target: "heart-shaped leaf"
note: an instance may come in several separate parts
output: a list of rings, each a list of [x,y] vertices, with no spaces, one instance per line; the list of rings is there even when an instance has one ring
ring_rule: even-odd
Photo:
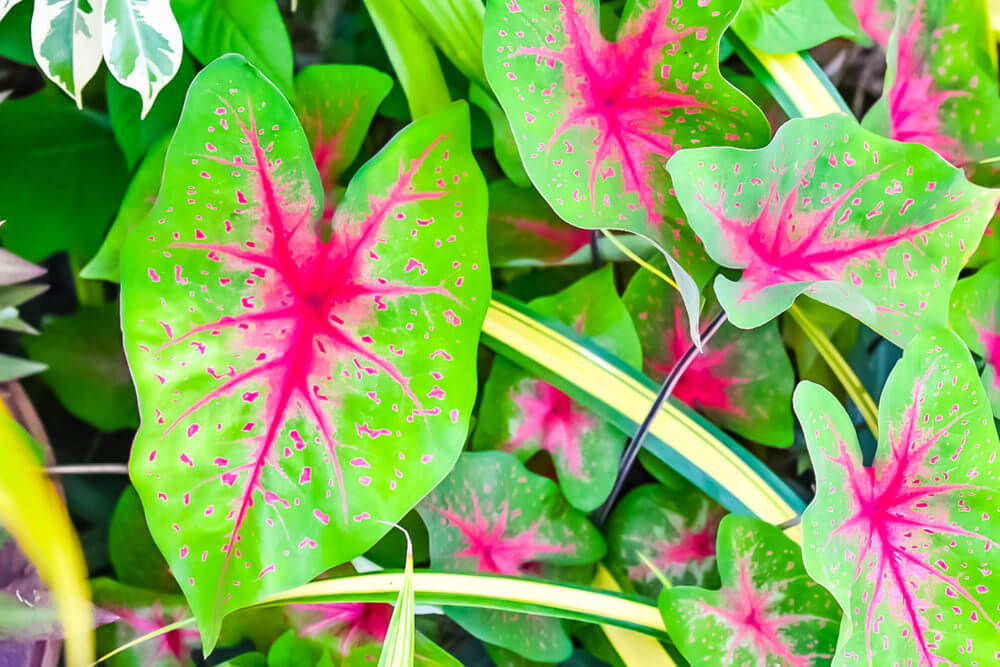
[[[794,375],[776,323],[770,323],[752,331],[744,331],[725,323],[682,375],[672,395],[710,418],[717,424],[755,441],[774,446],[790,446],[793,439],[793,422],[791,404]],[[642,343],[644,371],[660,383],[691,346],[690,327],[678,292],[653,273],[641,269],[631,280],[622,298],[632,317]],[[700,321],[702,329],[711,318],[710,313]]]
[[[803,565],[801,549],[777,528],[757,519],[729,514],[721,521],[718,538],[718,564],[722,585],[718,591],[684,586],[663,590],[659,602],[668,634],[689,663],[750,667],[760,665],[787,667],[816,667],[829,664],[837,641],[840,612],[833,597],[809,577]]]
[[[469,150],[467,107],[459,103],[410,125],[355,175],[332,221],[329,241],[319,235],[322,187],[305,137],[292,110],[278,91],[240,56],[226,56],[197,76],[167,155],[163,185],[153,211],[128,238],[122,257],[122,301],[126,350],[138,392],[142,422],[133,447],[130,470],[155,538],[198,619],[207,651],[213,647],[222,615],[269,594],[304,582],[328,567],[359,555],[386,531],[383,521],[397,521],[451,469],[464,440],[474,396],[476,348],[490,290],[485,243],[485,184]]]
[[[997,316],[1000,309],[1000,261],[995,261],[982,268],[971,277],[959,280],[952,294],[951,311],[951,324],[971,350],[984,359],[985,365],[982,375],[983,384],[995,415],[1000,415],[1000,376],[997,371],[1000,364],[1000,320]]]
[[[1000,184],[1000,170],[993,165],[977,165],[981,160],[1000,156],[1000,100],[994,36],[989,28],[990,20],[986,3],[975,0],[897,0],[895,34],[888,50],[888,65],[882,98],[864,120],[866,126],[896,140],[920,143],[930,147],[957,166],[963,167],[974,181],[986,185]]]
[[[287,608],[286,615],[299,636],[325,648],[338,660],[335,664],[347,667],[373,665],[378,662],[393,610],[392,605],[379,603],[339,603],[331,604],[293,605]],[[417,632],[414,638],[414,655],[413,666],[418,667],[458,667],[462,664],[421,633]]]
[[[628,3],[614,42],[605,40],[599,28],[599,3],[593,0],[514,0],[487,4],[484,53],[486,74],[508,116],[528,175],[559,216],[577,227],[622,229],[645,235],[662,249],[680,283],[689,274],[700,288],[716,269],[678,210],[664,162],[678,150],[694,146],[714,145],[761,146],[769,135],[767,122],[757,107],[722,76],[718,63],[719,39],[739,8],[739,0],[705,0],[681,3],[664,0]],[[692,284],[687,290],[688,310],[696,315],[698,307]]]
[[[755,152],[724,148],[695,149],[676,155],[667,166],[676,181],[686,185],[677,192],[693,229],[701,236],[710,255],[723,266],[742,270],[738,282],[719,275],[714,289],[734,326],[754,329],[784,312],[801,293],[848,312],[897,345],[904,345],[918,331],[947,322],[948,297],[960,270],[976,246],[997,203],[997,193],[969,184],[960,172],[924,146],[894,142],[864,130],[845,114],[793,120],[781,126],[770,146]]]
[[[753,47],[767,53],[787,53],[809,49],[836,37],[844,37],[858,41],[867,42],[859,18],[849,0],[745,0],[733,24],[733,28],[742,40]]]
[[[882,395],[879,414],[879,444],[871,467],[864,466],[856,434],[847,414],[830,392],[810,383],[800,384],[793,399],[816,473],[817,493],[803,515],[804,557],[808,572],[835,595],[845,613],[838,649],[839,665],[865,655],[870,665],[895,664],[920,666],[993,664],[1000,647],[997,607],[1000,597],[994,573],[1000,570],[1000,550],[995,540],[1000,512],[997,508],[1000,468],[996,460],[999,442],[990,410],[969,351],[955,334],[942,330],[916,336],[890,375]]]
[[[718,574],[716,568],[716,537],[720,520],[725,514],[725,510],[691,485],[686,483],[683,488],[668,488],[658,484],[648,484],[633,489],[618,504],[608,521],[605,533],[608,544],[608,567],[621,581],[630,581],[636,592],[655,599],[663,588],[657,573],[665,575],[672,585],[718,586]],[[651,569],[644,558],[656,569]]]
[[[489,183],[489,222],[488,231],[491,265],[495,267],[500,266],[546,265],[557,264],[576,254],[590,244],[590,232],[572,226],[560,220],[541,196],[532,188],[521,188],[506,179]]]
[[[560,486],[571,505],[583,511],[592,511],[606,499],[614,483],[618,463],[625,441],[623,433],[555,387],[503,357],[497,357],[483,391],[482,405],[490,407],[480,412],[473,443],[475,449],[500,449],[511,452],[524,462],[539,451],[547,451],[554,461]],[[534,300],[529,305],[537,313],[551,317],[575,328],[577,332],[634,367],[640,366],[641,354],[634,327],[615,289],[612,265],[607,265],[602,269],[592,273],[555,295]]]
[[[605,545],[600,535],[583,514],[568,506],[552,481],[530,472],[512,455],[502,452],[463,453],[451,474],[417,507],[430,534],[431,564],[434,569],[514,575],[538,573],[542,565],[568,565],[594,563],[604,555]],[[566,659],[573,648],[561,621],[555,618],[476,608],[448,608],[448,614],[477,638],[503,647],[535,660],[555,662]]]
[[[884,48],[888,45],[895,19],[895,5],[897,0],[851,0],[855,12],[864,32],[875,42]]]

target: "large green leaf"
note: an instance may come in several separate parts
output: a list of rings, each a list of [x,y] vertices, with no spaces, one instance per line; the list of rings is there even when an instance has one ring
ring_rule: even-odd
[[[791,403],[794,375],[776,323],[771,323],[747,332],[725,323],[682,375],[671,395],[711,418],[717,424],[752,440],[774,446],[790,446],[793,438]],[[678,291],[648,270],[640,269],[628,284],[623,300],[633,319],[643,347],[643,366],[646,374],[661,383],[691,346],[690,329]],[[709,313],[701,319],[700,329],[706,327],[714,313]]]
[[[705,0],[679,3],[662,0],[628,2],[615,41],[606,41],[598,27],[598,3],[592,0],[522,0],[488,3],[484,51],[486,74],[509,118],[528,176],[562,219],[579,227],[623,229],[648,236],[665,254],[678,281],[684,283],[689,313],[696,315],[698,307],[689,275],[700,288],[716,269],[679,211],[664,162],[682,148],[709,145],[760,146],[769,136],[767,122],[755,105],[721,76],[718,63],[719,41],[739,6],[738,0]]]
[[[971,350],[984,359],[985,365],[982,376],[984,387],[995,415],[1000,415],[1000,376],[997,369],[1000,364],[1000,324],[997,317],[1000,306],[1000,261],[995,261],[983,267],[973,276],[958,281],[952,295],[951,308],[951,324]]]
[[[54,90],[46,90],[26,98],[7,101],[0,106],[0,218],[8,220],[0,229],[0,238],[7,249],[30,261],[37,262],[60,250],[69,250],[86,256],[95,251],[126,186],[128,175],[124,161],[111,132],[98,117],[77,110]],[[53,180],[56,167],[59,178]]]
[[[172,0],[171,4],[181,29],[185,47],[201,62],[206,64],[225,54],[236,53],[245,57],[287,95],[293,93],[292,76],[293,61],[291,43],[277,4],[274,0]]]
[[[997,193],[968,183],[961,172],[924,146],[894,142],[864,130],[845,114],[790,121],[780,128],[770,146],[753,152],[718,147],[686,151],[671,158],[668,168],[676,181],[686,184],[677,192],[693,229],[703,240],[710,255],[723,266],[742,270],[738,282],[719,275],[714,290],[733,324],[743,329],[761,326],[789,308],[801,293],[845,311],[900,346],[920,330],[947,323],[949,294],[963,265],[974,250],[997,203]]]
[[[879,442],[872,466],[865,466],[852,423],[836,399],[818,386],[803,382],[795,393],[795,409],[804,430],[817,478],[816,496],[803,515],[804,555],[807,571],[834,594],[845,614],[836,664],[845,664],[855,656],[866,656],[870,664],[902,664],[923,666],[993,664],[1000,648],[997,612],[1000,597],[993,573],[1000,571],[1000,551],[997,547],[998,447],[996,428],[970,353],[955,333],[941,330],[921,334],[913,340],[890,375],[881,397]]]
[[[606,499],[613,486],[625,438],[622,432],[547,382],[503,357],[497,357],[483,391],[482,405],[473,443],[475,449],[499,449],[511,452],[524,461],[540,451],[548,452],[554,461],[560,486],[569,503],[583,511],[592,511]],[[552,296],[537,299],[529,304],[535,311],[574,327],[577,332],[634,367],[640,366],[641,354],[634,327],[615,289],[612,267],[608,265]]]
[[[833,597],[809,577],[803,564],[801,548],[777,528],[757,519],[730,514],[721,521],[718,538],[718,564],[723,586],[718,591],[685,586],[664,590],[660,597],[660,606],[669,635],[689,663],[748,667],[763,665],[782,667],[816,667],[829,664],[836,644],[841,613]]]
[[[733,28],[742,40],[753,47],[766,53],[782,54],[810,49],[833,38],[844,37],[864,42],[868,41],[850,0],[745,0],[733,24]]]
[[[304,582],[330,566],[359,555],[385,533],[384,521],[397,521],[450,470],[463,443],[474,398],[476,349],[490,291],[485,242],[485,184],[470,153],[467,107],[458,103],[410,125],[355,175],[330,225],[330,240],[319,236],[323,189],[306,140],[292,109],[277,90],[240,56],[226,56],[197,76],[167,155],[164,181],[154,210],[128,238],[122,257],[122,299],[126,349],[139,395],[142,424],[132,450],[131,475],[145,507],[152,532],[196,614],[208,651],[213,647],[222,615],[272,593]]]
[[[1000,101],[995,39],[991,31],[988,10],[983,0],[897,0],[895,32],[888,48],[888,66],[882,98],[864,120],[866,126],[896,140],[920,143],[930,147],[957,166],[963,167],[974,181],[987,185],[1000,184],[1000,169],[993,165],[977,165],[983,159],[1000,157]]]
[[[568,506],[550,480],[530,472],[512,455],[501,452],[464,453],[452,472],[418,507],[430,534],[432,567],[448,570],[514,575],[525,575],[553,565],[571,565],[592,563],[603,557],[605,546],[600,535],[583,514]],[[477,638],[493,643],[535,660],[558,661],[569,657],[572,647],[561,621],[553,618],[486,609],[452,607],[447,609],[449,615]]]
[[[656,484],[643,485],[634,489],[619,502],[608,521],[605,533],[608,543],[608,567],[621,581],[629,581],[638,593],[655,599],[663,587],[657,576],[663,574],[672,585],[714,586],[718,584],[716,565],[716,539],[719,523],[726,511],[687,482],[678,488],[669,488]]]

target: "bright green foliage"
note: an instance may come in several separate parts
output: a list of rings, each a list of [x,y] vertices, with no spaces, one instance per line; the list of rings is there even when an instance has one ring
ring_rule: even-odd
[[[0,229],[0,238],[5,248],[32,262],[42,261],[57,251],[68,250],[87,258],[96,250],[125,188],[128,178],[125,163],[110,131],[93,116],[76,110],[65,98],[52,90],[45,90],[27,98],[6,101],[0,105],[0,219],[8,220]],[[60,180],[57,191],[51,181],[53,174],[59,172],[72,173],[73,177]]]
[[[671,584],[716,587],[719,581],[716,566],[716,537],[720,520],[726,514],[724,509],[687,482],[680,488],[669,488],[656,484],[643,485],[634,489],[620,501],[608,521],[605,533],[608,543],[607,565],[620,581],[629,581],[637,593],[655,599],[662,589],[657,573],[665,575]],[[643,557],[654,567],[655,572],[644,562]]]
[[[25,339],[25,347],[30,358],[49,367],[40,377],[52,390],[70,413],[104,431],[138,427],[138,417],[132,380],[125,361],[118,318],[118,304],[113,301],[100,306],[83,307],[71,315],[50,317],[44,321],[40,336]]]
[[[149,590],[166,592],[174,594],[181,592],[166,562],[153,541],[148,529],[138,494],[132,486],[127,486],[120,496],[110,520],[108,528],[108,540],[109,558],[113,567],[116,580],[124,584]]]
[[[540,451],[547,451],[554,461],[561,489],[571,505],[583,511],[592,511],[607,498],[612,486],[625,439],[624,434],[554,386],[502,357],[497,357],[483,392],[483,404],[491,407],[481,412],[473,443],[474,449],[498,449],[511,452],[524,462]],[[638,367],[642,358],[634,327],[615,289],[611,265],[585,277],[557,294],[532,301],[528,306],[541,315],[551,317],[574,328],[576,332],[631,365]]]
[[[583,514],[571,508],[561,497],[555,484],[548,479],[527,471],[515,457],[503,452],[463,453],[452,473],[417,507],[430,533],[432,569],[526,576],[542,567],[542,577],[554,579],[555,571],[544,567],[593,563],[604,555],[605,547],[600,535]],[[448,615],[476,637],[538,661],[559,661],[569,657],[572,646],[561,621],[553,618],[486,609],[456,607],[447,609]]]
[[[714,423],[734,431],[745,437],[768,445],[785,447],[792,444],[793,430],[791,403],[794,375],[776,323],[772,322],[748,332],[725,323],[681,377],[672,395],[710,418]],[[690,328],[678,291],[647,270],[639,270],[628,284],[622,300],[631,315],[643,346],[643,369],[654,380],[661,382],[691,346]],[[719,307],[714,305],[702,317],[700,328],[706,327]]]
[[[843,37],[867,43],[868,39],[849,0],[745,0],[733,25],[734,32],[748,44],[766,53],[787,53],[809,49],[837,37]]]
[[[717,147],[687,151],[672,158],[668,167],[675,180],[685,180],[678,194],[692,228],[702,238],[710,255],[721,265],[742,271],[738,282],[719,275],[714,290],[734,326],[755,329],[789,308],[800,293],[844,310],[896,344],[903,345],[919,331],[948,321],[948,296],[965,261],[970,257],[998,201],[997,193],[969,184],[960,172],[924,146],[894,142],[864,130],[844,114],[818,118],[792,120],[782,126],[769,146],[756,152]]]
[[[996,317],[1000,308],[1000,261],[995,261],[983,267],[971,277],[960,280],[953,291],[951,305],[951,325],[972,351],[984,359],[985,365],[982,375],[982,381],[995,415],[1000,415],[1000,376],[997,371],[1000,360],[1000,323]]]
[[[152,212],[128,238],[121,260],[124,338],[144,417],[131,458],[131,475],[145,507],[152,533],[198,618],[207,650],[213,647],[222,616],[265,595],[305,582],[326,568],[361,554],[386,531],[380,521],[397,521],[450,470],[463,443],[475,392],[475,354],[489,293],[485,243],[485,185],[469,150],[467,107],[459,103],[409,126],[356,173],[330,224],[330,241],[319,236],[323,189],[305,136],[291,107],[273,85],[237,55],[218,60],[197,76],[167,155],[163,185]]]
[[[763,665],[782,667],[816,667],[829,664],[837,641],[840,612],[833,597],[809,577],[803,565],[801,549],[777,528],[757,519],[730,514],[721,521],[718,538],[718,564],[722,585],[718,591],[684,586],[663,590],[659,602],[668,634],[689,663],[748,667]]]
[[[999,516],[996,499],[1000,490],[996,429],[976,368],[964,343],[952,332],[941,330],[921,334],[912,341],[888,378],[880,403],[878,448],[871,467],[864,466],[855,431],[845,411],[834,397],[816,385],[804,383],[795,391],[795,409],[803,428],[818,482],[816,496],[802,516],[805,564],[810,574],[835,595],[845,613],[836,664],[846,664],[854,655],[867,656],[871,664],[990,664],[1000,649],[995,616],[1000,596],[992,574],[1000,569],[1000,555],[993,537]]]
[[[490,2],[487,7],[484,55],[487,76],[510,121],[527,174],[558,215],[571,224],[590,229],[604,227],[631,231],[649,237],[665,254],[678,281],[684,283],[687,308],[693,316],[699,310],[694,288],[705,284],[716,268],[684,220],[673,194],[670,178],[663,167],[667,159],[683,148],[708,145],[761,146],[768,137],[768,123],[754,104],[721,76],[718,63],[719,39],[739,8],[738,0],[711,0],[678,3],[665,0],[627,3],[615,41],[606,41],[599,29],[597,3],[592,0],[519,0],[515,2]]]

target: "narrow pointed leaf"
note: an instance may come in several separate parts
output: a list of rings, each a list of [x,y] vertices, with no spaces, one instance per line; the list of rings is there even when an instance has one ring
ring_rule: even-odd
[[[694,149],[673,157],[667,167],[675,179],[686,184],[677,191],[691,225],[717,263],[742,271],[738,282],[719,275],[714,289],[734,326],[754,329],[786,311],[802,293],[847,312],[898,345],[904,345],[916,332],[947,322],[948,297],[960,270],[973,251],[997,203],[997,193],[968,183],[960,172],[924,146],[894,142],[864,130],[845,114],[794,120],[783,125],[768,148],[750,152],[726,148]]]
[[[131,474],[149,518],[151,530],[197,617],[208,651],[213,647],[222,615],[265,595],[303,583],[328,567],[360,555],[386,531],[376,520],[397,521],[449,471],[464,441],[474,396],[476,346],[490,291],[485,244],[485,185],[469,150],[467,107],[459,103],[409,126],[355,175],[330,225],[331,239],[318,236],[323,188],[305,137],[290,106],[269,82],[237,55],[215,61],[197,77],[167,155],[164,183],[153,211],[127,239],[121,269],[126,350],[138,391],[142,423],[132,453]]]
[[[664,0],[628,3],[614,42],[604,39],[598,25],[598,3],[591,0],[519,0],[488,3],[484,49],[487,77],[508,115],[527,173],[560,218],[579,227],[624,229],[647,236],[667,255],[674,273],[687,273],[702,287],[715,268],[679,210],[663,163],[680,149],[708,145],[762,146],[769,134],[766,120],[754,104],[721,76],[718,63],[719,40],[740,6],[736,0],[713,0],[681,3]],[[697,313],[697,302],[688,300],[688,311]]]
[[[511,452],[524,462],[541,450],[548,452],[554,461],[561,489],[571,505],[583,511],[592,511],[606,499],[614,483],[617,464],[625,443],[625,434],[555,387],[503,357],[497,357],[483,392],[483,405],[491,407],[481,411],[473,442],[475,449],[498,449]],[[639,366],[640,350],[634,327],[615,289],[612,267],[608,266],[587,276],[555,295],[535,300],[529,305],[537,312],[563,322],[630,365]]]
[[[607,561],[609,569],[621,579],[629,581],[638,593],[655,599],[663,587],[657,575],[662,574],[674,585],[717,586],[719,581],[716,566],[716,537],[720,520],[725,514],[723,508],[689,484],[679,488],[668,488],[655,483],[635,488],[620,501],[608,521],[606,531],[609,555]]]
[[[780,667],[817,667],[830,664],[836,644],[841,613],[833,597],[809,577],[803,564],[801,548],[776,528],[758,519],[730,514],[721,521],[718,538],[718,561],[722,584],[718,591],[684,586],[664,590],[660,597],[660,606],[668,633],[689,663],[750,667],[761,665]]]
[[[985,366],[982,375],[982,381],[995,416],[1000,414],[1000,329],[1000,261],[995,261],[983,267],[973,276],[960,280],[953,291],[951,305],[951,324],[969,348],[984,360]]]
[[[139,118],[146,118],[158,94],[177,72],[180,66],[183,49],[181,31],[170,7],[169,0],[102,0],[104,5],[102,40],[104,58],[112,75],[122,84],[138,92],[143,104]]]
[[[791,446],[793,438],[793,421],[791,403],[794,375],[776,323],[770,323],[752,331],[743,331],[725,323],[704,347],[681,377],[672,395],[710,418],[713,422],[758,442],[773,446]],[[649,271],[639,270],[631,280],[622,298],[633,319],[643,345],[643,366],[646,374],[661,383],[691,346],[690,329],[680,296],[676,290]],[[704,329],[715,314],[707,308],[699,326]]]
[[[417,508],[431,535],[431,567],[462,572],[523,575],[538,571],[543,565],[571,565],[592,563],[604,555],[604,544],[600,535],[583,514],[572,509],[562,500],[554,483],[525,469],[512,455],[501,452],[464,453],[453,471]],[[448,608],[449,615],[477,638],[499,645],[535,660],[558,661],[569,657],[572,647],[561,621],[552,618],[493,610],[468,608]]]
[[[96,72],[102,61],[102,29],[101,2],[97,0],[36,0],[31,22],[31,38],[35,60],[46,76],[64,90],[82,109],[82,90]]]
[[[882,98],[864,120],[865,126],[894,139],[925,144],[954,164],[963,168],[975,182],[987,185],[1000,184],[1000,170],[994,165],[977,165],[983,159],[1000,157],[1000,102],[995,38],[990,29],[987,5],[980,0],[897,0],[895,31],[888,47],[888,66]]]
[[[377,667],[412,667],[414,663],[414,642],[415,631],[413,577],[413,547],[409,535],[404,531],[407,545],[404,571],[401,585],[386,632]]]
[[[866,35],[849,0],[745,0],[733,24],[733,29],[744,42],[757,49],[766,53],[784,54],[809,49],[837,37],[844,37],[857,41],[867,42]]]
[[[1000,551],[997,547],[998,442],[993,418],[969,351],[954,333],[942,330],[916,336],[892,371],[881,396],[879,444],[871,467],[864,466],[854,427],[835,397],[816,385],[804,382],[795,393],[795,409],[803,428],[818,482],[816,496],[802,516],[805,564],[810,574],[834,594],[845,613],[836,664],[845,664],[855,656],[866,656],[870,664],[947,665],[991,664],[1000,650],[997,609],[1000,599],[993,575],[1000,567]]]

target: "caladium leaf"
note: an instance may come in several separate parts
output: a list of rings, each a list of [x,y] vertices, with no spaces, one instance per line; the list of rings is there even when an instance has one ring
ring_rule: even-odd
[[[894,25],[896,0],[851,0],[853,8],[864,32],[876,43],[884,48],[888,46],[890,36]]]
[[[31,22],[31,38],[35,60],[46,76],[74,99],[78,107],[82,108],[82,90],[96,72],[102,62],[102,49],[101,34],[102,27],[101,4],[84,0],[36,0]]]
[[[485,184],[469,150],[467,107],[460,103],[410,125],[355,175],[332,221],[329,241],[319,235],[323,189],[305,137],[290,106],[271,84],[240,56],[226,56],[197,76],[167,155],[163,186],[152,212],[128,237],[122,257],[122,306],[126,351],[137,388],[142,420],[129,468],[153,534],[199,621],[207,651],[213,647],[222,615],[270,593],[300,584],[330,566],[361,554],[387,530],[382,521],[396,521],[450,470],[463,442],[474,397],[476,347],[490,292],[485,243]]]
[[[600,33],[596,0],[515,0],[487,4],[484,53],[486,74],[509,118],[528,175],[559,216],[571,224],[586,228],[617,228],[645,235],[663,250],[678,281],[688,283],[686,302],[692,315],[699,309],[689,275],[700,288],[716,269],[678,210],[664,162],[681,148],[710,145],[760,146],[770,136],[767,121],[757,107],[720,74],[718,62],[719,39],[739,8],[739,0],[705,0],[681,3],[664,0],[628,2],[615,41],[607,41]]]
[[[985,3],[978,0],[897,0],[896,29],[887,52],[888,65],[883,96],[864,119],[865,126],[893,139],[925,144],[957,166],[963,167],[975,182],[985,185],[1000,184],[1000,169],[993,165],[978,165],[981,160],[1000,156],[1000,99],[997,82],[998,72],[995,50],[995,39],[990,28],[989,14]]]
[[[732,430],[752,440],[774,446],[791,446],[793,438],[793,421],[791,407],[794,374],[775,322],[750,331],[743,331],[725,323],[682,375],[672,395],[712,419],[713,423]],[[644,371],[660,383],[691,346],[690,328],[678,291],[650,272],[641,268],[631,280],[622,298],[634,322],[642,343]],[[702,318],[700,328],[705,328],[712,316],[711,309],[706,309],[707,316]]]
[[[541,564],[566,565],[593,563],[604,555],[605,545],[600,535],[583,514],[567,506],[553,481],[530,472],[512,455],[504,452],[463,453],[451,474],[417,507],[430,535],[432,568],[465,572],[481,572],[522,576],[539,571]],[[554,618],[475,608],[448,608],[447,613],[477,638],[503,647],[535,660],[555,662],[566,659],[573,649],[561,621]]]
[[[845,311],[901,347],[918,331],[947,322],[948,296],[964,263],[974,250],[997,203],[997,193],[968,183],[960,172],[924,146],[894,142],[863,129],[845,114],[817,118],[792,120],[781,127],[769,147],[751,152],[727,148],[694,149],[674,156],[667,166],[676,181],[686,183],[677,193],[693,229],[701,236],[709,253],[719,264],[742,271],[738,282],[719,275],[714,290],[733,324],[741,328],[759,327],[789,308],[801,293]]]
[[[103,4],[103,22],[101,39],[104,57],[110,72],[121,84],[138,92],[142,101],[141,118],[146,118],[158,94],[177,72],[180,66],[183,49],[181,31],[170,7],[169,0],[100,0]]]
[[[745,0],[733,24],[733,29],[743,41],[755,48],[767,53],[787,53],[809,49],[836,37],[843,37],[863,42],[869,42],[850,0]]]
[[[809,577],[803,564],[801,548],[777,528],[757,519],[730,514],[721,520],[718,538],[718,564],[722,585],[718,591],[684,586],[663,590],[659,602],[668,634],[689,663],[748,667],[760,665],[787,667],[817,667],[830,664],[836,644],[841,613],[833,597]]]
[[[882,394],[879,413],[880,435],[872,466],[864,466],[855,431],[847,414],[831,393],[807,382],[796,389],[795,409],[805,433],[818,484],[815,498],[803,513],[804,557],[808,572],[835,595],[845,615],[837,653],[842,663],[867,655],[869,664],[902,664],[922,666],[992,664],[1000,648],[997,610],[1000,599],[994,573],[1000,569],[1000,551],[995,540],[999,467],[996,460],[998,441],[993,419],[969,351],[954,333],[939,329],[915,337],[891,373]]]
[[[628,581],[638,593],[655,599],[662,589],[657,572],[665,575],[672,585],[718,586],[718,574],[716,568],[716,537],[720,520],[725,514],[725,510],[690,484],[680,489],[668,488],[658,484],[649,484],[635,488],[620,501],[608,521],[605,533],[608,544],[608,568],[622,581]],[[654,567],[656,571],[650,568],[646,561]]]
[[[286,609],[286,615],[299,637],[310,640],[328,650],[336,659],[336,664],[346,667],[373,665],[378,662],[393,611],[392,605],[379,603],[338,603],[332,604],[293,605]],[[417,632],[414,638],[413,666],[418,667],[459,667],[461,663],[421,633]]]
[[[492,266],[525,265],[546,265],[557,264],[572,256],[590,244],[590,232],[567,224],[557,217],[545,200],[532,188],[522,188],[507,180],[499,180],[489,184],[488,242]]]
[[[972,351],[981,357],[986,363],[981,378],[995,416],[1000,414],[1000,376],[997,371],[1000,366],[1000,287],[1000,261],[995,261],[983,267],[971,277],[959,280],[952,294],[951,309],[951,325]]]
[[[482,404],[490,408],[481,411],[473,442],[475,449],[499,449],[511,452],[524,462],[539,451],[547,451],[554,461],[561,489],[571,505],[583,511],[592,511],[606,499],[614,482],[626,435],[557,388],[502,357],[497,357],[483,391]],[[612,266],[607,264],[603,269],[592,273],[555,295],[534,300],[529,305],[537,313],[551,317],[571,326],[579,333],[634,367],[641,365],[641,351],[634,327],[616,291]]]
[[[332,220],[337,202],[335,189],[343,172],[356,158],[377,109],[392,88],[392,79],[383,73],[368,67],[352,65],[317,65],[303,69],[295,79],[295,109],[310,144],[323,187],[325,207],[323,214],[324,221]]]

